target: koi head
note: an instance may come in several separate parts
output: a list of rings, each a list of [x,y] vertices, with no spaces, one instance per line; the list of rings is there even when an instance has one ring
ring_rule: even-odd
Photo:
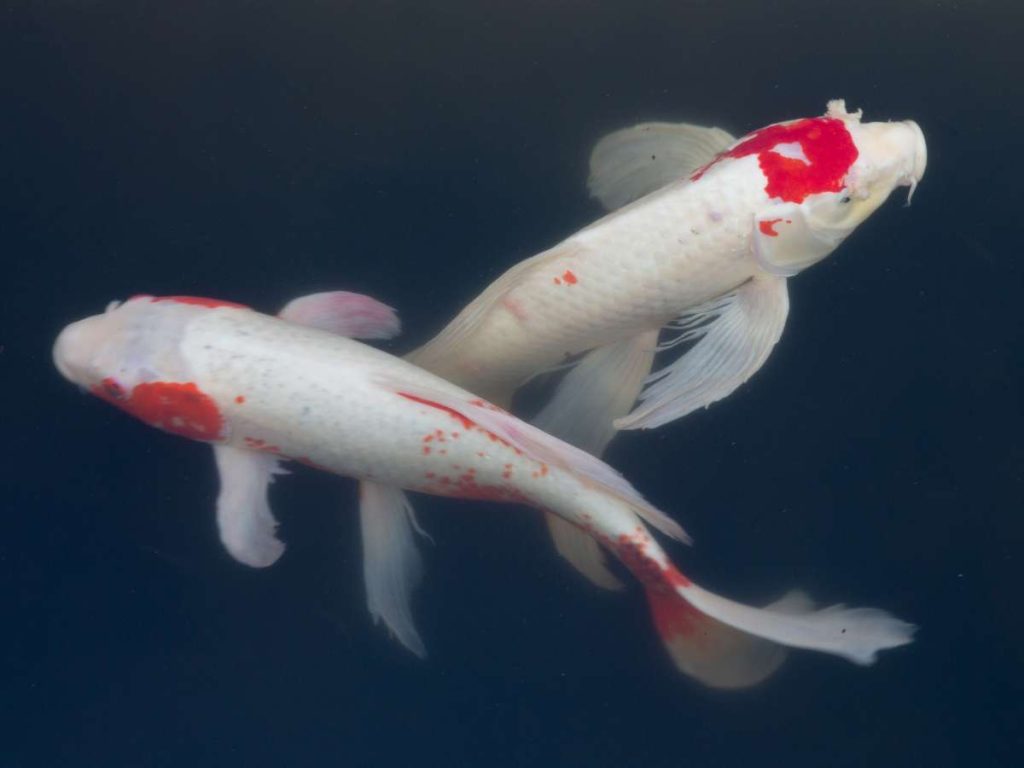
[[[861,123],[861,112],[848,113],[842,100],[830,102],[825,117],[779,124],[752,135],[762,147],[757,160],[765,177],[770,204],[756,215],[754,239],[755,256],[765,270],[788,277],[826,257],[883,203],[897,187],[909,187],[908,202],[925,171],[927,160],[926,144],[919,126],[913,121]],[[777,135],[765,143],[764,134],[773,132]]]
[[[137,296],[123,303],[112,302],[103,313],[80,320],[64,328],[54,344],[53,357],[57,369],[65,378],[104,400],[161,429],[195,439],[214,440],[223,436],[223,420],[214,402],[197,388],[180,348],[186,324],[195,317],[196,308],[185,302],[158,300],[148,296]]]

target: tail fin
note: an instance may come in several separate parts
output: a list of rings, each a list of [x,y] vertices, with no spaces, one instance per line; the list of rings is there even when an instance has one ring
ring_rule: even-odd
[[[664,580],[644,579],[645,590],[657,630],[676,666],[683,672],[712,687],[738,688],[756,685],[772,674],[785,658],[787,647],[802,648],[834,654],[863,665],[872,664],[879,651],[911,643],[915,627],[879,609],[863,608],[848,609],[841,604],[817,610],[807,596],[798,591],[791,592],[778,601],[762,608],[743,605],[711,593],[695,585],[670,565],[662,573]]]
[[[772,675],[781,666],[787,655],[785,647],[735,629],[699,611],[668,588],[655,584],[645,586],[646,595],[659,636],[676,666],[685,674],[710,687],[724,689],[735,689],[755,686]],[[802,593],[793,592],[765,609],[785,610],[790,606],[799,609],[807,609],[809,600]]]

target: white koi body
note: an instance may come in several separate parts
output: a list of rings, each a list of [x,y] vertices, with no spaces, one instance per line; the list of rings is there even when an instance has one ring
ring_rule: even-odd
[[[414,363],[505,406],[516,389],[530,378],[568,363],[571,367],[533,424],[597,456],[618,430],[659,427],[729,395],[761,368],[783,333],[789,306],[787,278],[826,257],[900,185],[914,189],[927,166],[923,133],[914,122],[861,123],[859,113],[847,113],[843,101],[833,101],[825,116],[773,124],[738,140],[717,128],[650,123],[616,132],[599,141],[591,157],[590,192],[613,212],[544,252],[511,268],[454,318],[439,335],[409,356]],[[547,521],[558,552],[595,584],[616,585],[594,541],[549,515]],[[689,342],[685,353],[651,375],[656,353]],[[671,334],[659,344],[662,329]]]
[[[349,294],[327,294],[288,305],[282,316],[319,326],[312,328],[263,315],[241,306],[184,297],[139,297],[67,327],[55,343],[54,358],[64,376],[135,416],[166,431],[213,444],[222,481],[217,511],[222,540],[235,557],[253,566],[271,565],[283,551],[266,497],[279,460],[292,459],[335,473],[362,479],[363,540],[370,606],[413,651],[424,652],[407,608],[412,573],[420,565],[411,537],[411,506],[397,487],[448,496],[522,502],[555,514],[600,540],[644,583],[659,632],[680,669],[710,684],[726,687],[752,684],[774,671],[784,655],[783,646],[813,648],[869,664],[878,650],[910,642],[911,627],[878,610],[834,608],[814,612],[796,595],[767,610],[745,607],[700,589],[678,571],[644,526],[644,520],[677,539],[685,536],[677,524],[646,502],[624,479],[600,461],[520,421],[475,396],[415,366],[337,334],[357,328],[364,336],[381,337],[397,332],[397,321],[383,305]]]
[[[788,307],[785,278],[826,257],[899,186],[915,186],[925,170],[926,152],[921,131],[914,122],[863,123],[840,102],[832,102],[827,116],[774,124],[736,141],[718,129],[670,126],[646,125],[612,134],[595,149],[590,189],[610,207],[649,193],[587,227],[552,248],[510,269],[410,359],[447,379],[504,403],[523,382],[586,351],[646,336],[648,348],[654,345],[657,331],[677,321],[715,353],[699,371],[678,362],[653,377],[637,411],[617,423],[620,428],[655,427],[727,395],[759,368],[782,332]],[[680,141],[690,154],[672,155]],[[662,187],[666,172],[679,175]],[[699,344],[689,355],[700,359]]]

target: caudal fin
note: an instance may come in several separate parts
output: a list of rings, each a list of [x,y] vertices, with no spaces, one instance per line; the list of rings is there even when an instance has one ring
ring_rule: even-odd
[[[702,613],[668,587],[655,584],[646,587],[645,591],[657,631],[673,662],[685,674],[710,687],[724,689],[735,689],[755,686],[772,675],[781,665],[788,654],[784,646],[740,631]],[[791,592],[765,610],[809,610],[810,600],[800,592]]]
[[[840,656],[860,665],[873,664],[879,651],[911,643],[916,627],[881,610],[870,608],[848,608],[840,604],[818,610],[802,592],[791,592],[780,600],[763,608],[747,606],[711,593],[694,584],[670,565],[660,573],[665,580],[644,580],[647,596],[658,632],[669,653],[680,670],[712,687],[733,688],[752,686],[767,678],[784,660],[787,647],[814,650]]]

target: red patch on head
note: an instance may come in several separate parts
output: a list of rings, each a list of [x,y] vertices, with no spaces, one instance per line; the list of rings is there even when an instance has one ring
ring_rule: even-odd
[[[838,119],[822,117],[799,120],[791,123],[769,126],[753,133],[694,173],[690,178],[696,182],[709,168],[725,158],[741,158],[755,154],[767,182],[765,190],[769,197],[800,204],[808,195],[826,192],[840,192],[845,177],[859,153],[844,122]],[[781,144],[798,144],[806,161],[773,151]]]
[[[218,441],[224,438],[224,420],[215,402],[192,382],[151,382],[139,384],[129,394],[114,380],[108,378],[92,389],[93,393],[143,421],[164,431],[201,441]]]
[[[152,297],[152,302],[160,302],[167,301],[184,304],[213,308],[223,307],[249,309],[246,305],[241,304],[228,301],[202,297],[184,296],[166,296],[162,297]]]
[[[775,226],[783,219],[775,218],[777,219],[764,220],[759,223],[759,229],[765,236],[777,237],[779,233],[775,230]]]

